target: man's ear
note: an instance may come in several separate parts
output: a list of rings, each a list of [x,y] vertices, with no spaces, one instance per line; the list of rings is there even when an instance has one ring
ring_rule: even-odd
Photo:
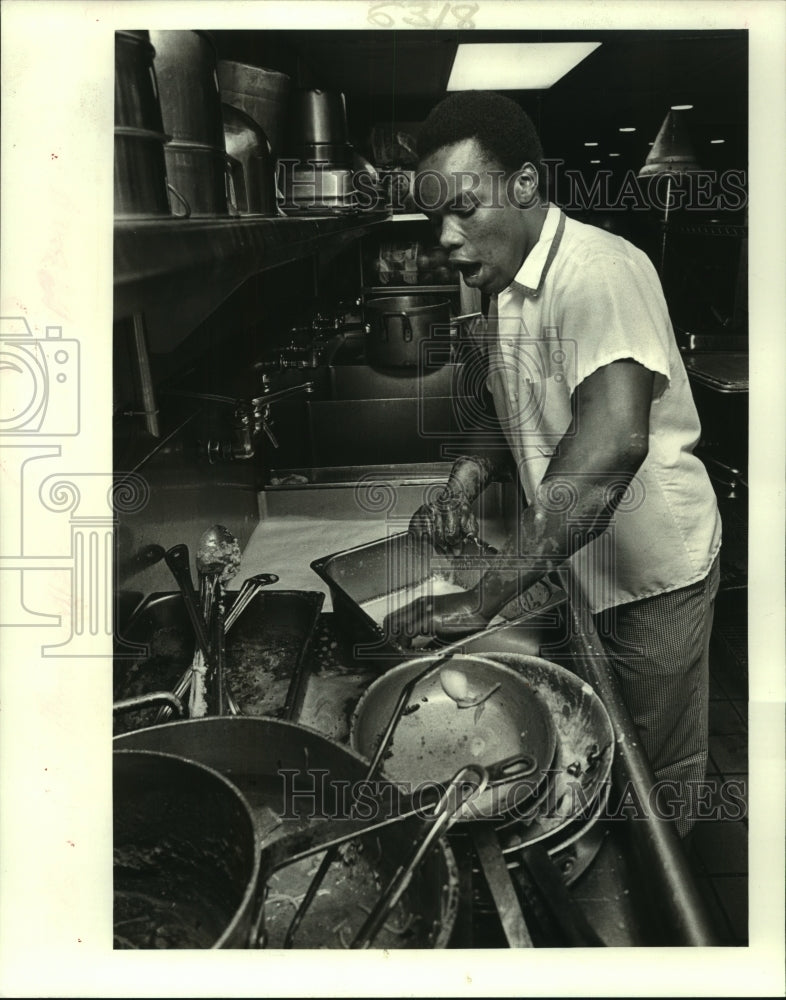
[[[531,162],[525,162],[516,174],[512,190],[514,202],[520,207],[529,207],[537,200],[539,175],[536,167]]]

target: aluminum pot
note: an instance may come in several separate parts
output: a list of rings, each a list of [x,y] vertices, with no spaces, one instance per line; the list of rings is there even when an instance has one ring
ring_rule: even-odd
[[[158,82],[164,128],[176,141],[210,146],[224,150],[224,139],[220,92],[217,71],[217,54],[213,41],[206,32],[187,30],[150,31],[150,39],[155,49],[154,65]]]
[[[196,762],[157,752],[115,749],[113,756],[114,932],[116,948],[238,948],[246,945],[253,923],[260,863],[254,819],[249,805],[235,786],[218,772]]]
[[[214,147],[185,142],[173,141],[167,144],[164,151],[167,175],[170,183],[182,194],[190,206],[192,216],[214,217],[236,214],[234,199],[232,192],[230,166],[225,151]]]
[[[237,108],[224,104],[223,111],[225,142],[232,178],[235,201],[240,215],[256,214],[271,216],[276,215],[275,171],[268,140],[263,130],[249,115]]]
[[[339,817],[352,784],[365,781],[368,761],[309,727],[275,719],[225,716],[193,719],[126,733],[113,739],[114,749],[150,750],[199,762],[227,776],[250,803],[257,825],[259,847],[263,852],[293,831],[306,829],[306,822]],[[323,885],[327,892],[318,894],[295,940],[295,946],[337,948],[358,929],[365,915],[362,906],[373,906],[385,881],[406,854],[411,843],[399,824],[363,838],[363,865],[337,865]],[[444,838],[438,841],[409,887],[402,902],[411,918],[405,935],[385,930],[374,947],[443,949],[448,946],[458,917],[459,893],[458,870],[452,850]],[[269,947],[279,947],[293,914],[288,886],[303,892],[312,866],[309,861],[305,870],[281,870],[265,902],[265,928]]]
[[[289,121],[286,147],[287,153],[297,153],[305,146],[322,143],[344,145],[348,140],[345,99],[344,94],[338,91],[327,91],[319,89],[302,89],[293,92],[290,96],[289,105]]]
[[[168,136],[147,130],[122,127],[114,130],[114,213],[116,218],[144,218],[177,215],[187,217],[190,213],[190,206],[178,189],[168,182],[166,161],[164,152]],[[178,207],[178,211],[173,213],[173,204]]]
[[[450,339],[450,302],[446,299],[436,299],[426,296],[407,295],[375,298],[365,303],[364,312],[367,328],[366,349],[367,359],[372,366],[389,367],[417,367],[425,362],[421,343],[441,336],[445,339]]]
[[[154,50],[149,40],[149,32],[136,33],[117,31],[115,35],[115,126],[143,129],[160,134],[164,132],[158,87],[154,66]]]
[[[276,160],[282,153],[283,129],[290,86],[289,76],[273,70],[233,61],[223,61],[218,62],[218,74],[223,102],[241,110],[250,116],[264,131],[270,143],[272,160]]]

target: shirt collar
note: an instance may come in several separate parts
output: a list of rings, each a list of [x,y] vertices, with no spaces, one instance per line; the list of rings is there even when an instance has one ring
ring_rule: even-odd
[[[538,241],[527,256],[506,292],[515,284],[528,296],[537,297],[540,293],[549,269],[559,247],[565,222],[565,216],[557,206],[550,203]]]

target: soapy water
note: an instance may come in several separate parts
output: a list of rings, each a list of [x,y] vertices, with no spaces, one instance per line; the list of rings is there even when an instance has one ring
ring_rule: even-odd
[[[360,607],[380,628],[388,615],[423,597],[431,598],[456,593],[466,593],[468,589],[436,574],[415,585],[402,588],[361,603]],[[431,641],[431,636],[419,636],[414,639],[412,646],[416,647],[424,645]],[[489,624],[496,624],[504,620],[497,615]]]

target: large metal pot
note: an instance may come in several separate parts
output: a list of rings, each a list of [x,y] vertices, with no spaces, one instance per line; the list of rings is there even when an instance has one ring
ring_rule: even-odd
[[[367,345],[367,358],[370,364],[382,367],[416,367],[429,363],[421,343],[440,336],[444,339],[450,339],[450,302],[446,299],[434,299],[428,296],[407,295],[375,298],[365,303],[365,318],[368,326]]]
[[[235,199],[239,213],[243,215],[256,214],[271,216],[276,214],[275,170],[267,137],[262,129],[249,115],[237,108],[224,103],[223,111],[225,143],[231,171]]]
[[[237,788],[219,773],[203,765],[157,752],[116,749],[113,755],[114,929],[115,948],[226,948],[246,946],[253,921],[260,861],[254,820],[249,806]]]
[[[291,93],[289,105],[289,121],[287,151],[298,151],[304,147],[314,144],[327,144],[343,146],[348,140],[345,97],[342,92],[317,89],[302,89]]]
[[[218,64],[218,74],[223,102],[245,112],[263,129],[270,143],[273,162],[281,155],[287,97],[290,89],[290,78],[283,73],[238,62],[221,60]]]
[[[155,67],[159,90],[164,127],[175,141],[209,146],[224,150],[223,123],[217,69],[217,54],[212,39],[203,31],[181,30],[151,31],[150,39],[155,49]]]
[[[364,780],[369,766],[363,758],[306,726],[264,718],[234,717],[207,717],[130,732],[114,738],[115,749],[150,750],[199,762],[227,776],[251,805],[257,825],[259,846],[262,852],[294,831],[308,829],[308,823],[343,816],[351,785]],[[382,886],[406,855],[411,844],[405,827],[395,825],[362,838],[362,865],[338,864],[332,868],[304,921],[295,941],[296,947],[340,948],[357,931],[365,915],[362,906],[374,906]],[[453,852],[443,838],[423,863],[400,904],[408,917],[406,934],[384,931],[375,946],[390,948],[445,948],[450,940],[458,913],[458,872]],[[304,891],[312,865],[309,861],[304,870],[280,870],[265,903],[265,927],[268,947],[280,947],[293,913],[290,896]]]
[[[190,214],[189,204],[176,187],[168,182],[165,148],[169,136],[147,130],[124,127],[115,128],[114,139],[114,213],[116,218],[142,218],[173,215],[171,196],[176,199],[177,215],[186,216]]]
[[[186,142],[172,141],[166,145],[164,152],[168,179],[177,191],[181,192],[190,206],[192,216],[226,216],[236,212],[231,184],[230,164],[224,150],[209,146]]]
[[[147,31],[137,33],[118,31],[115,35],[115,126],[143,129],[160,134],[164,132],[157,81],[154,69],[154,51]]]

